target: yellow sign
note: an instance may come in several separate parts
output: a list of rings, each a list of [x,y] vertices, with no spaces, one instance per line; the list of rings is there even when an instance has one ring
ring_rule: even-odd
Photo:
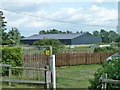
[[[50,55],[50,51],[48,50],[46,50],[46,55]]]

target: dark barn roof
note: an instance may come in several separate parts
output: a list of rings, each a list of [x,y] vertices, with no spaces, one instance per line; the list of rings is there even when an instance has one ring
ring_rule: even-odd
[[[21,39],[22,40],[31,40],[44,39],[72,39],[85,34],[86,33],[79,34],[73,33],[71,34],[35,34],[31,36]]]

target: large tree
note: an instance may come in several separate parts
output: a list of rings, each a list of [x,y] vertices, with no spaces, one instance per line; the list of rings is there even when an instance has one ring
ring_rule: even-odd
[[[100,37],[100,32],[98,31],[93,31],[93,35],[98,36],[96,37]]]
[[[16,45],[17,44],[20,43],[21,35],[18,29],[17,28],[12,28],[9,32],[8,31],[9,39],[14,41]]]
[[[111,30],[110,32],[109,30],[109,42],[115,42],[118,38],[119,37],[117,33],[116,32]]]
[[[109,38],[108,35],[109,37],[109,32],[106,31],[102,29],[101,28],[100,35],[102,39],[102,42],[107,43],[109,42]]]
[[[6,24],[7,22],[5,20],[5,16],[4,18],[3,13],[4,12],[0,11],[0,40],[1,38],[0,43],[1,45],[3,41],[4,42],[8,37],[6,32],[4,31],[7,30],[6,28]]]

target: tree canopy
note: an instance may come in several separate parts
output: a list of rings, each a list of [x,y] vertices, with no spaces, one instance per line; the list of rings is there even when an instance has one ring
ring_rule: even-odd
[[[101,29],[99,33],[99,31],[93,31],[93,35],[97,36],[102,38],[102,42],[105,43],[109,43],[118,41],[118,37],[119,38],[117,33],[116,32],[112,30],[108,31]]]
[[[1,40],[0,40],[1,44],[0,42],[1,45],[3,41],[4,42],[7,38],[7,33],[4,31],[8,29],[6,29],[6,25],[7,21],[6,23],[5,18],[3,15],[3,13],[4,12],[0,11],[0,39],[3,39]]]

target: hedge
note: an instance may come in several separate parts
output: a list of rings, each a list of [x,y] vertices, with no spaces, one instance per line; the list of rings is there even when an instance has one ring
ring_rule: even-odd
[[[21,67],[23,65],[22,56],[21,48],[19,47],[13,47],[6,46],[2,47],[2,64],[11,64],[13,68],[14,67]],[[4,75],[8,75],[8,68],[2,68],[2,74]],[[16,74],[21,73],[21,70],[17,69],[15,69],[11,71],[13,72],[11,73]]]

